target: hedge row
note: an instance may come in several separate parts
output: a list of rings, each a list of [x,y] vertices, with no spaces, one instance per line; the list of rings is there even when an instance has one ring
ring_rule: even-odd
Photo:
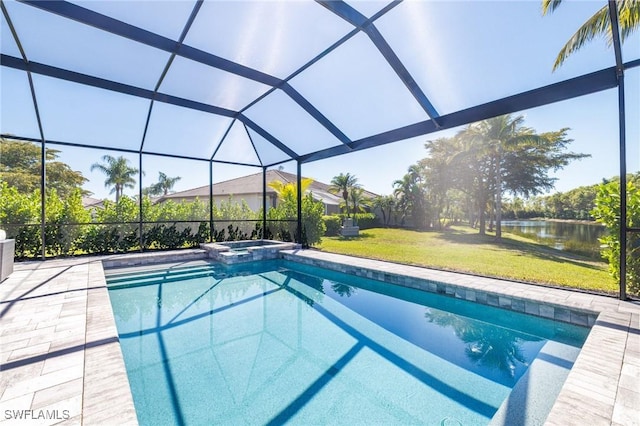
[[[139,225],[135,224],[101,225],[97,224],[84,225],[46,224],[45,229],[46,248],[45,252],[47,256],[69,256],[87,254],[99,254],[122,253],[140,250]],[[143,225],[142,249],[147,250],[160,250],[195,247],[210,240],[209,222]],[[296,222],[270,222],[263,236],[261,222],[256,222],[253,230],[245,225],[243,229],[237,225],[230,224],[224,228],[213,231],[213,241],[234,241],[263,238],[284,241],[294,241]],[[15,235],[15,259],[20,260],[32,259],[41,256],[41,234],[39,225],[25,225],[20,227]],[[303,244],[308,245],[307,233],[303,230]],[[78,228],[84,228],[81,232]]]

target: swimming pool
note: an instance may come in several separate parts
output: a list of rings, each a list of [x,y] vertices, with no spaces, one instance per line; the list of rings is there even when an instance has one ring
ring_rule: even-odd
[[[279,424],[286,422],[301,424],[488,424],[530,369],[539,359],[553,360],[553,369],[568,372],[589,329],[343,274],[279,259],[227,267],[217,264],[107,276],[107,282],[138,418],[141,424],[209,424],[216,423]]]

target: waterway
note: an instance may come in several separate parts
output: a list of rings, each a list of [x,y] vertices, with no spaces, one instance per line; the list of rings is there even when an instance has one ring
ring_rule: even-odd
[[[603,225],[593,222],[574,222],[539,220],[511,220],[502,222],[502,227],[503,231],[512,233],[526,237],[557,249],[570,251],[588,255],[599,259],[600,245],[599,238],[606,234],[606,229]]]

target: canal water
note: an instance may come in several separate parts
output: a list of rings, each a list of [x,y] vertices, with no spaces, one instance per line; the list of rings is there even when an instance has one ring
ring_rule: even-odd
[[[565,250],[582,254],[588,255],[595,258],[600,258],[600,245],[599,238],[606,234],[606,229],[603,225],[593,222],[566,222],[539,220],[511,220],[502,222],[502,227],[503,231],[512,233],[532,239],[560,250]]]

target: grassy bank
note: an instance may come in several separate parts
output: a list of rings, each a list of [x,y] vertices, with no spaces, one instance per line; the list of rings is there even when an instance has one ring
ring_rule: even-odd
[[[608,273],[606,263],[570,254],[541,245],[521,237],[506,233],[498,243],[492,235],[480,236],[477,230],[464,227],[453,227],[443,232],[421,232],[399,229],[378,228],[361,231],[360,236],[352,238],[332,237],[324,237],[321,244],[317,248],[324,251],[407,264],[450,270],[538,283],[577,288],[587,290],[611,293],[617,292],[617,285]]]

